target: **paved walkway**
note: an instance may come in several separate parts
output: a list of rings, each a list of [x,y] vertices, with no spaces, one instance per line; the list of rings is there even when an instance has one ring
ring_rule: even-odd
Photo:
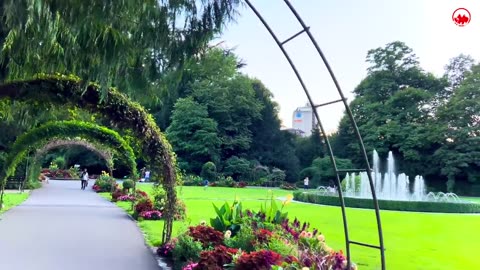
[[[17,270],[117,270],[159,270],[158,264],[151,251],[145,246],[143,236],[135,224],[123,211],[99,196],[91,190],[92,180],[86,191],[80,190],[80,181],[55,181],[51,180],[49,184],[45,184],[43,188],[33,191],[28,200],[0,216],[0,269]]]

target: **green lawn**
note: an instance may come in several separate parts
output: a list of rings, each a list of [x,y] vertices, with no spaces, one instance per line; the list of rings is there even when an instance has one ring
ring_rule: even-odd
[[[420,213],[389,211],[382,211],[381,215],[383,225],[388,269],[423,269],[439,270],[444,269],[477,269],[480,264],[475,256],[480,242],[480,234],[475,232],[480,225],[480,215]],[[248,188],[243,189],[223,188],[209,188],[205,190],[201,187],[182,187],[178,189],[179,197],[184,200],[187,206],[187,221],[175,223],[174,233],[184,230],[188,225],[197,225],[202,219],[207,221],[215,214],[211,203],[220,205],[226,200],[231,202],[237,195],[245,208],[258,209],[261,203],[261,199],[267,199],[267,190]],[[326,237],[328,244],[336,249],[344,249],[344,239],[340,208],[336,207],[297,203],[292,203],[286,207],[290,218],[296,217],[303,221],[311,222],[311,228],[318,228]],[[347,212],[351,240],[374,244],[378,244],[374,212],[370,210],[349,208]],[[379,260],[379,252],[374,249],[354,246],[352,250],[352,258],[359,265],[360,269],[380,269]],[[146,234],[148,243],[154,245],[160,243],[162,221],[143,221],[138,224]],[[273,190],[273,195],[283,197],[291,192],[280,190]],[[140,185],[140,188],[148,192],[152,189],[150,185]],[[128,209],[129,204],[121,203],[124,209]]]
[[[29,194],[27,193],[7,193],[9,194],[4,194],[4,203],[3,207],[0,211],[0,213],[4,212],[13,207],[18,205],[27,199]]]

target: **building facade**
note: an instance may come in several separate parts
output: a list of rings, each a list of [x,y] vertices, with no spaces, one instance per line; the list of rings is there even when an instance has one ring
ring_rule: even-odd
[[[314,116],[313,110],[309,103],[308,103],[303,107],[299,107],[293,112],[292,123],[292,129],[299,130],[303,132],[300,136],[306,137],[311,135],[313,130],[317,123],[317,122]]]

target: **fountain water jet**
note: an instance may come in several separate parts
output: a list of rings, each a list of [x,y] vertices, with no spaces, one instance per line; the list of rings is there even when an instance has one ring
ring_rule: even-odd
[[[432,197],[427,197],[425,187],[425,183],[422,176],[415,176],[412,191],[410,191],[410,177],[403,173],[396,174],[395,161],[392,151],[388,152],[387,165],[387,170],[383,175],[380,170],[380,159],[376,150],[373,150],[373,168],[372,176],[374,180],[375,191],[378,199],[393,200],[399,200],[403,201],[410,200],[420,201],[427,200]],[[362,172],[358,180],[355,174],[347,174],[345,179],[346,183],[346,196],[350,197],[371,198],[371,192],[367,172]],[[356,181],[360,181],[359,185]]]

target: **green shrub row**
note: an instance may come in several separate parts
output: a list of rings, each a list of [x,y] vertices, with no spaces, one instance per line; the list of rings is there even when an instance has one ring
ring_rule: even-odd
[[[420,212],[430,212],[453,213],[480,213],[480,204],[468,203],[439,202],[419,201],[402,201],[382,200],[378,200],[380,209],[385,210],[411,211]],[[324,196],[312,193],[296,192],[294,194],[294,199],[298,201],[327,205],[340,206],[340,201],[338,197],[332,196]],[[346,207],[374,209],[374,205],[372,199],[354,198],[345,197],[344,199]]]

